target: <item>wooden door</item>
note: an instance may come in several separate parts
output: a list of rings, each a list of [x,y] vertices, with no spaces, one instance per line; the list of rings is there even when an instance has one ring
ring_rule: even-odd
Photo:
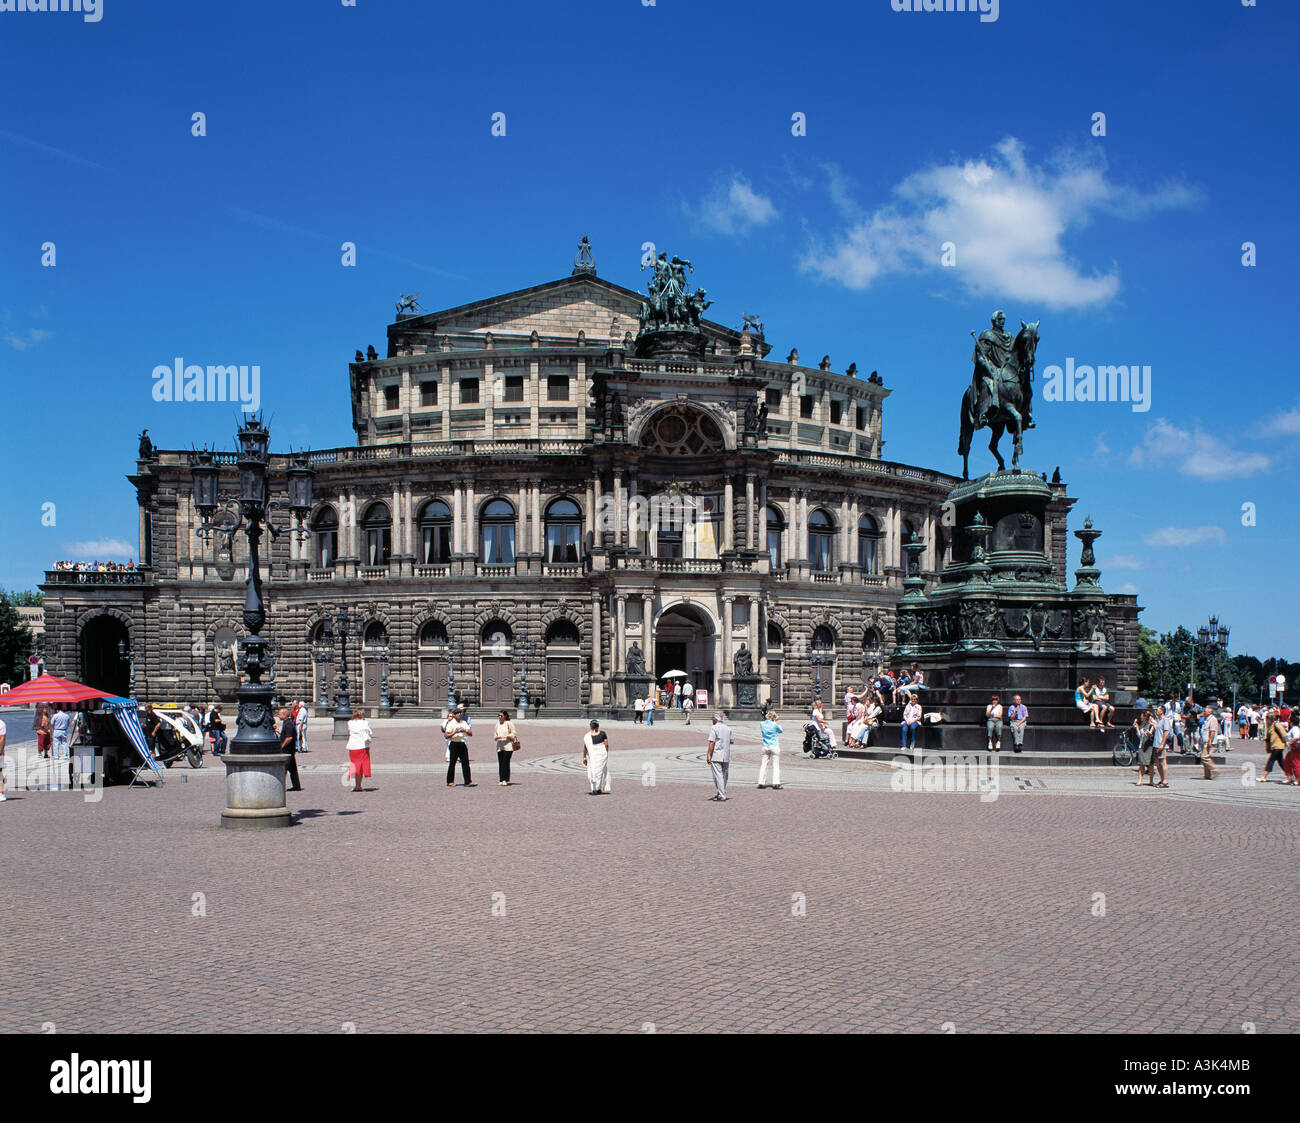
[[[419,660],[419,699],[421,706],[439,709],[446,705],[448,693],[448,661],[444,658],[434,658],[424,657]]]
[[[552,657],[547,659],[546,674],[546,704],[551,707],[558,706],[572,707],[580,704],[579,658],[556,658]]]
[[[783,665],[781,659],[768,657],[768,675],[770,683],[769,705],[773,708],[779,707],[783,704],[782,697],[782,676]]]
[[[362,703],[367,706],[378,705],[380,698],[380,665],[377,659],[363,659],[362,686]]]
[[[484,657],[481,660],[481,677],[482,687],[480,699],[480,705],[485,708],[495,710],[500,709],[513,710],[516,700],[513,694],[513,664],[510,658]]]

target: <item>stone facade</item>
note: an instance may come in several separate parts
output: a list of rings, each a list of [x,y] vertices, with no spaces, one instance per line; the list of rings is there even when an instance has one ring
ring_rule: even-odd
[[[378,705],[386,656],[388,694],[395,709],[437,711],[445,704],[447,666],[459,694],[477,708],[498,708],[525,691],[558,712],[626,710],[637,687],[625,661],[636,641],[652,674],[681,668],[714,704],[734,705],[733,658],[742,642],[753,655],[761,701],[803,707],[816,686],[835,696],[893,650],[895,605],[902,592],[902,541],[913,529],[927,545],[921,570],[932,583],[951,551],[942,508],[955,476],[882,460],[884,382],[799,362],[797,353],[775,362],[763,337],[709,322],[703,361],[682,364],[632,358],[640,294],[585,273],[442,312],[401,316],[388,327],[387,355],[350,363],[348,377],[356,446],[311,453],[315,498],[306,533],[276,537],[264,573],[270,635],[278,645],[275,685],[280,697],[321,698],[321,672],[332,685],[340,652],[326,655],[318,625],[343,602],[362,622],[347,649],[353,704]],[[140,697],[205,700],[223,691],[223,646],[240,638],[246,543],[200,534],[187,452],[161,449],[136,464],[141,569],[129,574],[47,574],[45,652],[51,671],[125,686],[132,668]],[[1055,569],[1065,580],[1068,512],[1074,501],[1054,485],[1045,528]],[[219,453],[221,502],[238,496],[233,453]],[[1111,598],[1111,615],[1135,636],[1137,607],[1131,598]],[[272,488],[286,507],[288,456],[271,456]],[[133,663],[113,663],[119,639],[129,641]]]

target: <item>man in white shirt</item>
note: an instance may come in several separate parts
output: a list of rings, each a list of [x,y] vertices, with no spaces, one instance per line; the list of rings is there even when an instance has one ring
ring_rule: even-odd
[[[442,732],[447,744],[449,755],[448,760],[447,787],[456,787],[454,780],[456,762],[461,764],[463,783],[465,787],[478,786],[472,781],[468,753],[467,737],[472,736],[471,726],[465,719],[465,713],[463,705],[456,705],[443,723]]]
[[[725,722],[722,712],[715,712],[712,719],[712,724],[708,740],[707,761],[711,768],[716,791],[713,801],[727,801],[726,789],[729,777],[730,754],[733,732]]]

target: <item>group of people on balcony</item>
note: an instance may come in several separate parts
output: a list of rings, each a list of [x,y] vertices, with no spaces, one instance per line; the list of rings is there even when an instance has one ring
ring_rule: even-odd
[[[136,569],[133,558],[124,564],[110,561],[85,561],[63,560],[56,561],[53,566],[53,570],[96,573],[115,572],[131,572]]]

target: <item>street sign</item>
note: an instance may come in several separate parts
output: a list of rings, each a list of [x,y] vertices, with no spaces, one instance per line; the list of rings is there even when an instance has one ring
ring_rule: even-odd
[[[37,665],[40,661],[39,657],[32,655],[28,657],[28,663],[31,665]]]

